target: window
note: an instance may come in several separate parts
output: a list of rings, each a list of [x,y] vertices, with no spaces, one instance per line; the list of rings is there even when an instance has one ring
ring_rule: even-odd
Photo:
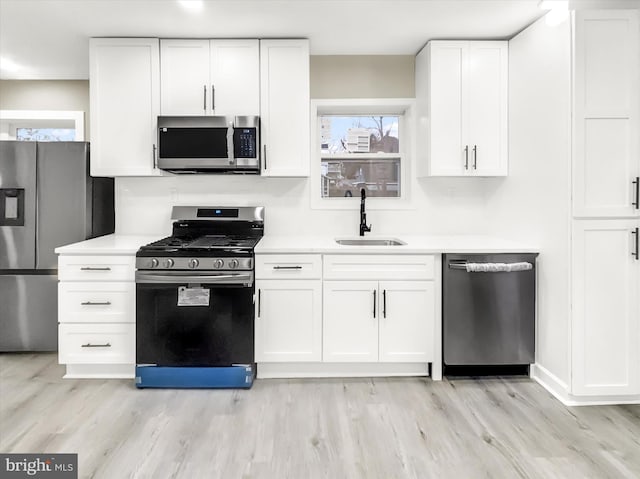
[[[75,141],[75,128],[16,128],[16,140],[21,141]]]
[[[367,206],[376,209],[407,208],[408,204],[410,163],[413,99],[341,99],[337,100],[312,100],[313,131],[315,136],[312,148],[312,207],[320,209],[351,209],[359,207],[360,191],[364,189],[368,198],[373,199]]]
[[[379,115],[359,116],[335,115],[320,115],[321,181],[321,196],[325,198],[332,197],[351,197],[360,195],[360,190],[364,188],[368,197],[399,197],[401,193],[401,163],[399,153],[399,116]]]

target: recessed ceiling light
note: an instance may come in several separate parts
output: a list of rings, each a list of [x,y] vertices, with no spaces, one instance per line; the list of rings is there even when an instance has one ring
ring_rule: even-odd
[[[178,0],[178,4],[188,11],[197,12],[202,10],[204,6],[204,1],[202,0]]]
[[[23,67],[12,60],[8,58],[4,57],[0,57],[0,70],[1,70],[9,72],[15,72],[21,70]]]

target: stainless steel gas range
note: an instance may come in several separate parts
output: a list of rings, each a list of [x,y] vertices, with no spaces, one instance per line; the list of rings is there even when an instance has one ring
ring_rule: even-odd
[[[181,206],[172,208],[173,235],[140,248],[136,255],[136,386],[141,387],[250,387],[255,375],[254,350],[254,248],[264,233],[264,207],[189,207]]]

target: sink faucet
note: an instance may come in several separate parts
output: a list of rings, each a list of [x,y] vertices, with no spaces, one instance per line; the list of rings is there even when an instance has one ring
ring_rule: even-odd
[[[364,236],[364,232],[371,232],[371,225],[366,225],[366,218],[365,205],[366,193],[363,187],[360,192],[361,194],[360,217],[360,236]]]

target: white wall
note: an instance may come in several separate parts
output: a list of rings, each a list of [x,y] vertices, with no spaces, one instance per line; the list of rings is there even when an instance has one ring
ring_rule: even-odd
[[[170,211],[173,204],[212,205],[264,205],[266,209],[266,234],[297,234],[358,235],[359,215],[359,199],[353,199],[353,209],[345,211],[311,209],[310,182],[320,178],[268,178],[252,176],[198,175],[154,178],[117,178],[116,231],[121,234],[166,233],[170,228]],[[403,210],[368,210],[367,219],[373,225],[372,234],[387,235],[402,233],[436,234],[481,232],[486,229],[486,197],[495,186],[487,180],[464,178],[455,179],[436,178],[411,181],[411,207]],[[311,98],[350,98],[354,97],[405,98],[414,96],[414,57],[400,56],[335,56],[323,57],[311,56]]]
[[[509,46],[509,177],[503,181],[498,181],[487,203],[492,230],[501,236],[530,241],[541,246],[538,264],[538,288],[537,363],[565,383],[569,383],[569,349],[570,295],[569,282],[570,260],[570,203],[571,85],[570,26],[569,19],[559,26],[549,27],[542,18],[511,40]]]

